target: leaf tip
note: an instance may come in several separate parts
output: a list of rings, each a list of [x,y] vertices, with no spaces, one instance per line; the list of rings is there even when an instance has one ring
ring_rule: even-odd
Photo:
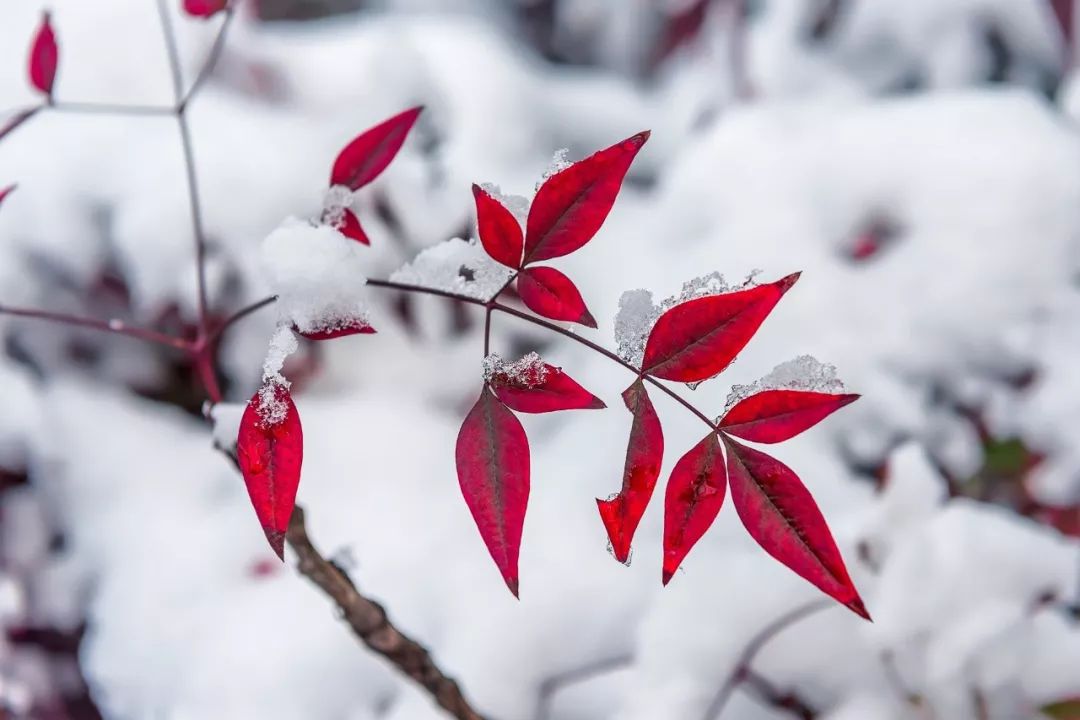
[[[606,409],[607,405],[599,398],[593,395],[592,400],[586,409]]]
[[[644,130],[631,137],[629,140],[639,147],[643,146],[647,142],[651,136],[651,130]]]
[[[591,329],[597,329],[598,325],[595,319],[589,310],[586,307],[583,311],[581,316],[577,322],[582,325]]]
[[[845,604],[845,606],[867,621],[873,623],[873,619],[867,610],[861,598],[857,594],[854,599]]]
[[[775,284],[782,294],[786,293],[799,279],[802,273],[800,271],[791,274],[775,282]]]
[[[513,595],[515,599],[520,600],[519,589],[519,582],[518,578],[514,577],[508,577],[504,579],[508,588]]]
[[[662,570],[662,584],[666,587],[673,577],[675,573],[674,571],[666,569]]]
[[[284,555],[285,533],[271,528],[263,528],[267,539],[271,547],[279,559],[284,562]]]

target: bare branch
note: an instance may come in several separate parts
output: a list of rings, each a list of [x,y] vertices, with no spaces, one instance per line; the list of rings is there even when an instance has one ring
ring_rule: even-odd
[[[452,717],[462,720],[483,720],[483,718],[467,701],[457,683],[446,675],[435,663],[428,650],[404,634],[392,624],[381,605],[361,594],[346,574],[336,565],[322,556],[312,544],[307,534],[303,509],[298,504],[292,514],[286,538],[289,545],[298,556],[297,570],[334,601],[353,632],[367,647],[384,658],[430,693],[434,701]]]
[[[628,653],[610,657],[567,671],[550,676],[540,684],[535,720],[549,720],[552,700],[559,691],[567,686],[587,681],[596,677],[630,666],[633,661],[633,655]]]

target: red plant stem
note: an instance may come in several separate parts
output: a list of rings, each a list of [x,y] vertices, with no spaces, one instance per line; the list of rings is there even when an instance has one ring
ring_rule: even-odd
[[[499,311],[515,317],[563,336],[590,349],[632,372],[665,393],[701,420],[711,429],[716,430],[716,424],[689,402],[661,382],[647,375],[642,375],[641,370],[607,349],[556,324],[492,300],[483,300],[445,290],[385,280],[369,279],[366,284],[371,287],[442,297],[485,308],[489,315],[493,311]],[[238,319],[272,303],[276,298],[265,298],[238,311],[226,320],[222,328],[227,327]],[[487,354],[490,324],[485,322],[485,357]]]
[[[0,305],[0,314],[39,320],[96,330],[134,338],[147,342],[182,350],[190,351],[192,347],[190,343],[183,339],[143,328],[131,326],[117,320],[108,321],[42,310],[5,306]]]

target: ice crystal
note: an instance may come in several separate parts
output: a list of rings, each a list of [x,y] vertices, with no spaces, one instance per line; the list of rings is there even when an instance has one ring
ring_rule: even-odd
[[[342,185],[332,185],[323,196],[323,202],[322,223],[340,230],[344,224],[345,212],[352,204],[355,194],[349,187]]]
[[[551,371],[536,352],[530,352],[515,362],[507,362],[496,353],[491,353],[484,358],[482,363],[484,382],[508,385],[519,388],[530,389],[543,385]]]
[[[548,179],[569,167],[573,164],[565,158],[569,152],[569,148],[564,148],[556,150],[548,167],[536,185],[535,190],[537,191]]]
[[[259,397],[258,415],[265,426],[273,426],[283,422],[287,416],[288,406],[281,397],[282,391],[288,390],[290,383],[281,373],[285,361],[298,347],[296,337],[290,327],[281,324],[277,329],[270,342],[263,368],[263,383],[258,393]]]
[[[614,322],[618,356],[636,367],[640,367],[648,335],[661,310],[654,304],[652,292],[642,289],[624,291],[619,301],[619,308]]]

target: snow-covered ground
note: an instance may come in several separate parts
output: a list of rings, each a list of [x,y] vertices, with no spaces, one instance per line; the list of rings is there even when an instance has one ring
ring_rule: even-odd
[[[472,182],[528,198],[561,147],[572,161],[646,128],[653,131],[604,227],[586,248],[554,264],[573,277],[601,328],[575,331],[624,353],[614,333],[620,297],[677,296],[684,282],[719,271],[735,286],[757,269],[766,282],[802,270],[802,277],[728,371],[684,395],[711,417],[723,413],[728,392],[803,354],[829,364],[860,401],[775,451],[815,493],[875,623],[836,607],[814,613],[775,636],[753,664],[774,686],[794,690],[826,719],[1029,718],[1047,703],[1080,695],[1080,382],[1074,366],[1080,347],[1080,80],[1062,71],[1067,54],[1048,2],[1028,0],[847,1],[830,31],[810,32],[825,1],[754,2],[741,53],[750,97],[736,98],[728,3],[711,2],[698,36],[654,67],[648,64],[666,15],[696,3],[652,0],[576,0],[553,3],[553,47],[589,65],[551,64],[532,48],[520,19],[525,0],[383,0],[367,13],[309,23],[261,24],[242,11],[219,66],[190,111],[210,252],[210,302],[225,312],[284,288],[303,300],[325,290],[349,317],[364,313],[378,332],[300,348],[284,365],[304,424],[305,462],[299,493],[315,544],[346,563],[359,588],[384,603],[399,626],[427,645],[480,709],[497,720],[532,720],[550,677],[618,658],[613,667],[550,697],[549,720],[701,720],[755,633],[821,594],[753,546],[728,506],[667,588],[661,588],[662,487],[645,515],[629,569],[610,558],[594,500],[618,490],[630,419],[617,398],[634,377],[606,358],[505,315],[496,315],[492,349],[510,360],[534,349],[608,403],[609,411],[522,417],[532,445],[532,498],[523,538],[520,603],[507,592],[462,501],[454,470],[455,434],[483,379],[482,317],[435,298],[414,298],[406,314],[393,295],[369,287],[343,298],[311,277],[275,277],[273,270],[315,261],[283,243],[291,229],[317,244],[321,231],[286,220],[319,216],[334,154],[358,132],[415,104],[426,108],[402,154],[354,203],[373,244],[339,256],[336,275],[455,283],[461,263],[474,262]],[[38,646],[12,640],[20,628],[86,629],[77,659],[94,701],[107,719],[441,718],[428,698],[355,641],[324,598],[287,564],[276,566],[236,472],[215,450],[207,422],[159,398],[175,382],[175,357],[126,339],[0,317],[0,468],[30,481],[0,493],[0,702],[16,714],[79,685],[74,667]],[[174,325],[195,319],[196,278],[183,156],[174,120],[44,112],[0,142],[0,187],[19,183],[0,209],[0,303]],[[56,93],[61,102],[171,103],[170,73],[153,2],[54,0],[49,4],[62,49]],[[278,316],[269,308],[230,329],[219,357],[232,403],[243,403],[257,387]],[[22,0],[0,7],[0,111],[34,105],[22,68],[41,6]],[[700,421],[654,392],[668,446],[661,478],[700,438]],[[217,26],[175,14],[188,83],[199,70]],[[740,688],[720,717],[743,720],[791,717]],[[238,407],[216,407],[218,440],[234,439]],[[1034,466],[1001,471],[1002,448],[1019,455]],[[126,292],[110,291],[104,276],[123,278]]]

